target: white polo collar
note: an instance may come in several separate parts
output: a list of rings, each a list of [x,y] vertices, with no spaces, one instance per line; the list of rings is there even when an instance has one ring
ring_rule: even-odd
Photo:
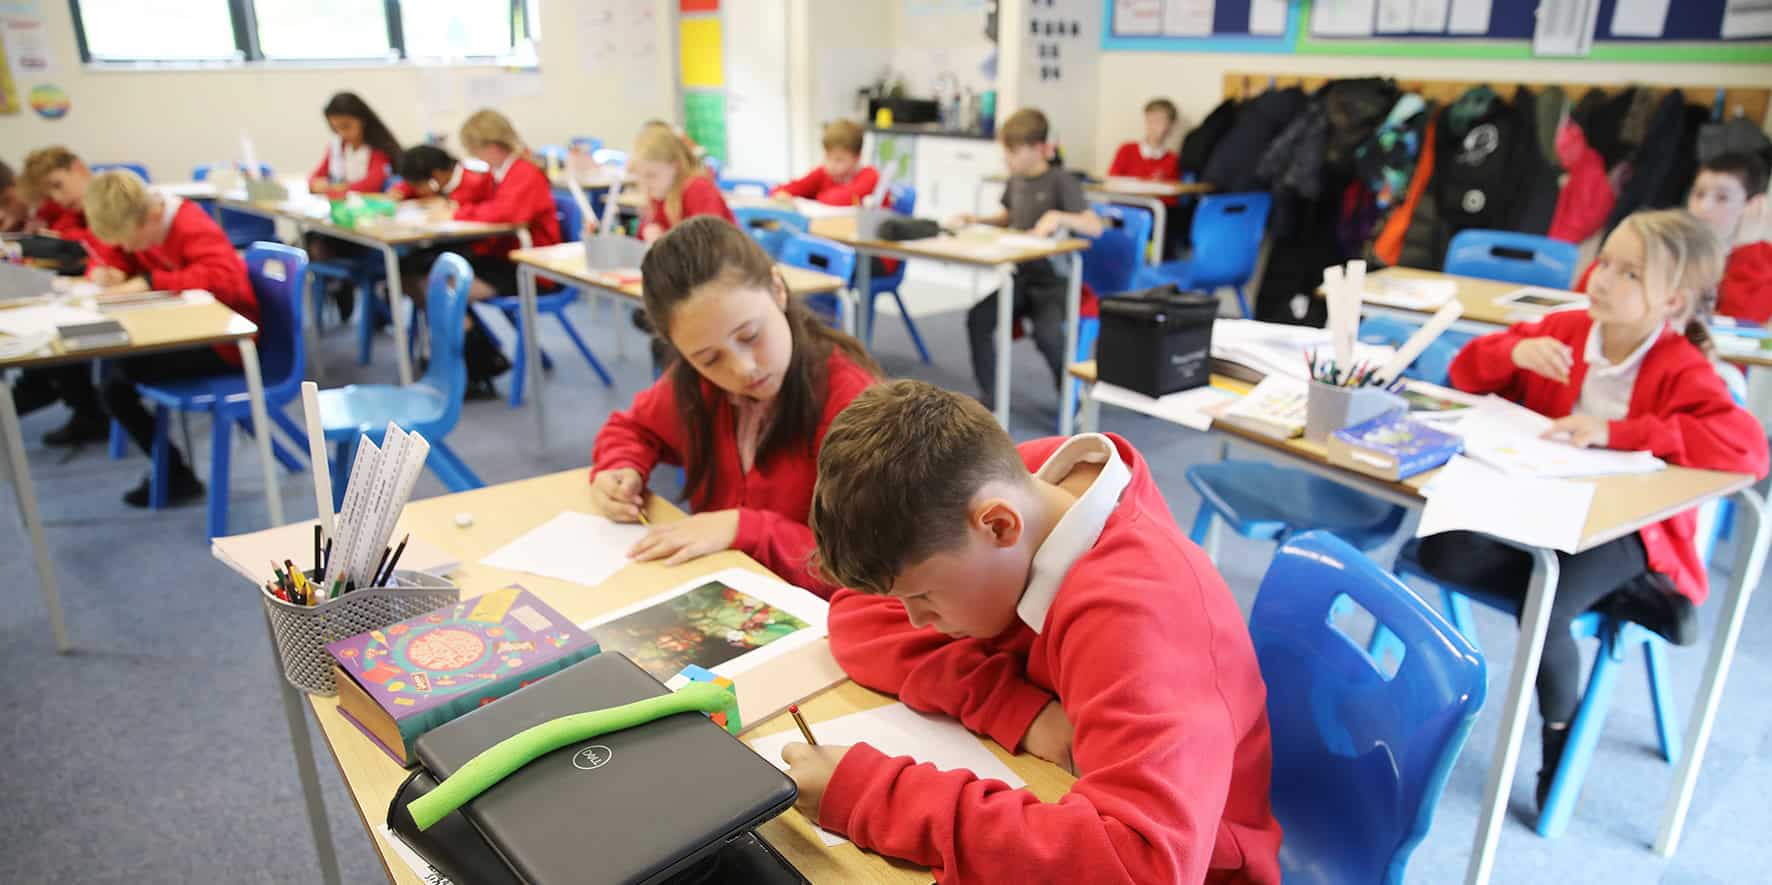
[[[513,151],[502,164],[492,170],[492,176],[495,182],[500,183],[514,164],[519,158],[517,153]]]
[[[464,173],[463,166],[458,162],[454,167],[448,180],[441,190],[442,195],[448,195],[454,192],[459,186],[462,180]]]
[[[1160,159],[1167,154],[1167,149],[1162,146],[1152,146],[1146,143],[1141,140],[1138,144],[1141,155],[1145,160],[1156,160]]]
[[[173,224],[176,215],[183,201],[180,197],[169,193],[161,192],[164,209],[161,223],[163,236],[168,235]]]
[[[1635,373],[1648,352],[1668,330],[1665,325],[1649,336],[1622,361],[1616,364],[1610,363],[1604,355],[1600,327],[1598,323],[1594,323],[1590,330],[1585,349],[1585,359],[1589,373],[1605,377],[1617,376],[1626,373]]]
[[[1041,632],[1047,614],[1065,577],[1077,560],[1094,546],[1131,479],[1130,469],[1120,457],[1113,442],[1101,433],[1075,435],[1060,446],[1036,472],[1037,479],[1057,484],[1079,463],[1098,463],[1103,465],[1097,477],[1064,515],[1035,553],[1027,586],[1016,609],[1021,620],[1036,632]]]

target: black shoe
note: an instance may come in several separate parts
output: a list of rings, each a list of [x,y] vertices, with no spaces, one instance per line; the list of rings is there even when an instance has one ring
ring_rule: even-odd
[[[1595,608],[1609,615],[1636,623],[1660,635],[1675,646],[1687,646],[1696,643],[1698,635],[1695,606],[1689,598],[1677,592],[1670,579],[1660,573],[1646,572],[1605,597]]]
[[[205,487],[187,467],[180,465],[171,469],[167,499],[168,506],[177,506],[195,501],[203,497],[205,493]],[[123,500],[126,505],[137,508],[148,508],[150,501],[151,474],[144,478],[138,486],[124,494]]]
[[[335,305],[342,323],[348,322],[354,310],[356,298],[355,286],[347,282],[330,278],[326,284],[328,294]]]
[[[54,384],[48,383],[40,371],[27,370],[21,374],[20,380],[12,385],[11,392],[16,414],[21,417],[25,416],[59,401],[61,397]]]
[[[1547,723],[1541,727],[1542,759],[1537,778],[1537,785],[1535,794],[1538,810],[1542,812],[1552,785],[1560,766],[1569,735],[1570,726],[1566,725],[1562,728],[1553,728]]]
[[[109,421],[102,415],[76,413],[62,426],[45,434],[42,441],[47,447],[62,448],[72,448],[91,443],[103,443],[109,440]]]
[[[464,397],[465,401],[487,401],[500,399],[500,395],[492,380],[488,379],[470,380],[467,386]]]

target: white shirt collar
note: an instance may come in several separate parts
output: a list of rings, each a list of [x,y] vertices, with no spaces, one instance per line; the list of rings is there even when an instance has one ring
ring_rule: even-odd
[[[160,192],[163,200],[164,210],[161,224],[163,235],[169,232],[178,211],[183,202],[182,198],[170,193]]]
[[[1059,521],[1034,555],[1029,580],[1017,608],[1019,618],[1036,632],[1041,631],[1047,614],[1065,577],[1078,559],[1094,546],[1130,481],[1131,474],[1112,441],[1100,433],[1075,435],[1061,445],[1036,472],[1037,479],[1052,483],[1060,482],[1078,463],[1098,463],[1103,465],[1098,476]]]
[[[1666,325],[1651,334],[1622,361],[1616,364],[1609,362],[1604,355],[1600,327],[1598,323],[1594,323],[1590,330],[1585,349],[1585,359],[1589,373],[1606,377],[1619,375],[1628,372],[1634,374],[1647,353],[1666,331]]]
[[[369,145],[364,144],[351,148],[346,147],[338,136],[333,136],[331,143],[331,150],[328,168],[328,178],[336,183],[346,183],[361,180],[367,176],[372,150]]]
[[[519,158],[515,152],[512,152],[502,164],[492,170],[492,175],[495,182],[500,183],[508,172]]]
[[[1161,158],[1167,154],[1167,148],[1160,146],[1154,147],[1142,141],[1138,142],[1140,152],[1143,158],[1147,160],[1156,160]]]
[[[443,187],[441,191],[443,195],[448,195],[454,192],[459,186],[462,180],[464,173],[462,165],[457,163],[451,173],[450,177]]]

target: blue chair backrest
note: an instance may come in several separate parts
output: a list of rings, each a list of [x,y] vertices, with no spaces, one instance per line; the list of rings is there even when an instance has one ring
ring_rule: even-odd
[[[1313,531],[1290,538],[1278,551],[1263,580],[1248,625],[1266,688],[1273,752],[1271,805],[1286,835],[1281,848],[1281,869],[1286,878],[1309,871],[1311,881],[1400,883],[1410,853],[1428,831],[1438,798],[1486,694],[1485,662],[1479,651],[1431,606],[1357,550],[1327,532]],[[1395,641],[1372,643],[1346,622],[1362,617],[1361,609]],[[1367,650],[1372,644],[1387,648],[1394,666],[1373,659]]]
[[[1191,226],[1193,284],[1197,287],[1212,287],[1245,283],[1253,273],[1259,255],[1272,198],[1266,193],[1209,194],[1200,201]]]
[[[604,143],[601,138],[588,136],[578,136],[570,139],[568,144],[570,148],[593,154],[603,148]]]
[[[574,198],[569,194],[564,194],[555,189],[551,194],[564,242],[580,242],[584,223],[583,214]]]
[[[851,280],[855,268],[856,254],[852,248],[832,241],[802,233],[790,233],[782,244],[778,260],[788,265],[830,274],[846,281]]]
[[[1139,249],[1133,238],[1122,230],[1107,228],[1082,255],[1083,281],[1093,289],[1098,297],[1105,297],[1126,292],[1133,288],[1133,279],[1139,265]]]
[[[628,162],[628,153],[619,149],[607,148],[599,148],[592,151],[593,160],[600,165],[608,165],[620,167],[625,167]]]
[[[431,351],[431,358],[424,376],[417,382],[444,393],[445,413],[438,421],[439,435],[453,428],[458,420],[467,386],[467,376],[463,354],[464,326],[468,301],[468,291],[475,276],[466,259],[454,253],[443,253],[433,265],[427,280],[427,320]]]
[[[563,165],[567,157],[567,149],[559,145],[544,145],[536,149],[535,154],[544,161],[542,168],[546,169],[546,161],[551,161]]]
[[[739,227],[748,233],[773,257],[780,259],[780,250],[791,233],[809,233],[809,220],[804,216],[788,210],[766,207],[747,207],[732,210]]]
[[[1147,208],[1105,203],[1094,203],[1091,208],[1109,226],[1124,232],[1132,241],[1136,249],[1137,257],[1140,263],[1148,253],[1154,225],[1154,216],[1151,210]]]
[[[739,193],[753,193],[760,196],[767,196],[778,184],[759,178],[736,178],[720,177],[717,181],[717,186],[722,192]]]
[[[145,165],[130,162],[122,163],[98,163],[90,165],[90,171],[95,174],[116,169],[126,169],[133,172],[145,182],[151,182],[152,180]]]
[[[213,168],[213,164],[205,163],[193,167],[192,176],[193,181],[201,182],[207,180]],[[260,163],[260,178],[269,179],[275,177],[272,168],[268,163]]]
[[[906,216],[914,216],[917,197],[917,192],[914,186],[903,184],[894,184],[888,190],[888,197],[890,201],[890,207],[894,212]]]
[[[1579,251],[1577,245],[1537,235],[1495,230],[1467,229],[1455,234],[1450,243],[1443,270],[1448,273],[1557,289],[1568,289],[1575,278]]]
[[[722,176],[724,166],[723,162],[719,157],[712,154],[708,154],[703,157],[703,164],[709,175],[717,180]]]
[[[1464,345],[1470,341],[1473,336],[1448,330],[1428,346],[1403,373],[1404,377],[1423,381],[1442,386],[1449,386],[1449,366]],[[1421,326],[1418,324],[1388,316],[1372,316],[1362,320],[1358,328],[1358,339],[1363,343],[1400,348]]]
[[[308,258],[303,249],[272,242],[254,242],[247,247],[244,256],[249,278],[258,304],[260,333],[257,341],[262,367],[264,388],[269,402],[286,401],[296,396],[305,373],[305,350],[302,339],[303,309],[302,287]]]

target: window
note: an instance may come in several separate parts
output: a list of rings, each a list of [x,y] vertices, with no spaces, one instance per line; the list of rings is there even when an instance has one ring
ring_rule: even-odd
[[[384,59],[392,57],[392,43],[387,25],[387,4],[382,0],[253,0],[259,47],[264,58],[286,60],[349,59]],[[434,0],[413,0],[417,4],[429,5]]]
[[[83,57],[88,61],[159,59],[183,61],[229,60],[240,57],[229,0],[82,0],[76,4],[76,27],[81,32]]]
[[[492,58],[508,64],[534,64],[539,0],[72,0],[76,33],[82,60],[88,63],[173,63],[251,61],[395,61],[405,58]]]

